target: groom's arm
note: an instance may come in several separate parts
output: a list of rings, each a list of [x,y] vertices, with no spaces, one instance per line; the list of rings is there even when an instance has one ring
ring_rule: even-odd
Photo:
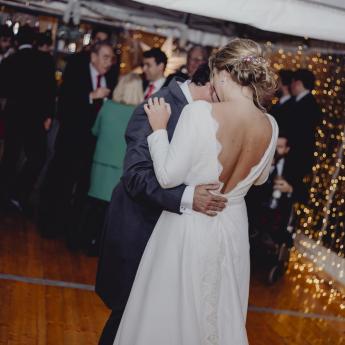
[[[187,185],[182,185],[169,189],[162,189],[159,184],[155,175],[153,165],[150,154],[147,141],[147,136],[152,133],[147,117],[142,106],[139,106],[135,111],[128,125],[126,133],[127,149],[124,162],[124,172],[122,177],[122,181],[127,191],[133,198],[146,202],[151,202],[166,210],[177,213],[181,213],[181,200]],[[189,195],[189,199],[193,197],[193,191],[187,189],[186,194]]]

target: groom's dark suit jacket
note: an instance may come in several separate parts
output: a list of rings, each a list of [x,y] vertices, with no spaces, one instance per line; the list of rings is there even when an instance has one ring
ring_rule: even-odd
[[[136,108],[130,121],[126,132],[127,150],[124,165],[124,172],[120,182],[113,192],[111,202],[107,214],[101,246],[101,251],[96,284],[96,291],[108,307],[114,311],[123,309],[127,301],[142,254],[157,221],[163,210],[179,213],[181,199],[186,186],[182,185],[172,189],[162,189],[156,179],[147,142],[147,137],[152,131],[142,104]],[[153,96],[162,97],[171,105],[172,112],[167,128],[170,141],[181,113],[187,101],[176,80],[174,78],[169,85],[158,92]]]

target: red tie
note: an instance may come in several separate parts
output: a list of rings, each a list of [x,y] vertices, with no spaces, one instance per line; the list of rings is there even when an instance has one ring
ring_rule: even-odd
[[[152,83],[150,83],[148,89],[148,90],[144,98],[145,100],[149,98],[153,93],[154,89],[154,84]]]
[[[98,113],[103,104],[103,100],[101,99],[100,99],[95,102],[96,113]],[[102,75],[98,74],[100,75],[97,75],[97,80],[96,89],[100,88],[101,86],[101,81]]]
[[[102,75],[98,74],[100,75],[97,75],[97,82],[96,89],[101,87],[101,81]]]

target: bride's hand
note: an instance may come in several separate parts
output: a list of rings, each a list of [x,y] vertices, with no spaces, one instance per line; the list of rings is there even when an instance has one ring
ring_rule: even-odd
[[[148,102],[149,103],[144,105],[144,109],[148,117],[149,121],[150,124],[154,132],[155,131],[161,129],[166,129],[171,113],[171,109],[169,104],[165,102],[164,98],[162,98],[158,99],[156,96],[152,101],[151,97],[148,101]]]

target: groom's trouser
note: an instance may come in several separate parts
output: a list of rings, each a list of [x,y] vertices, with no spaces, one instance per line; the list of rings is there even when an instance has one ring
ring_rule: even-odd
[[[120,322],[125,309],[135,278],[137,270],[138,269],[141,257],[139,257],[134,259],[126,261],[122,263],[122,274],[120,274],[121,279],[120,290],[114,292],[115,296],[117,296],[117,303],[112,307],[112,311],[105,325],[103,330],[99,341],[99,345],[113,345]]]
[[[112,311],[105,325],[103,330],[99,341],[99,345],[113,345],[116,335],[122,316],[124,309],[122,310]]]

